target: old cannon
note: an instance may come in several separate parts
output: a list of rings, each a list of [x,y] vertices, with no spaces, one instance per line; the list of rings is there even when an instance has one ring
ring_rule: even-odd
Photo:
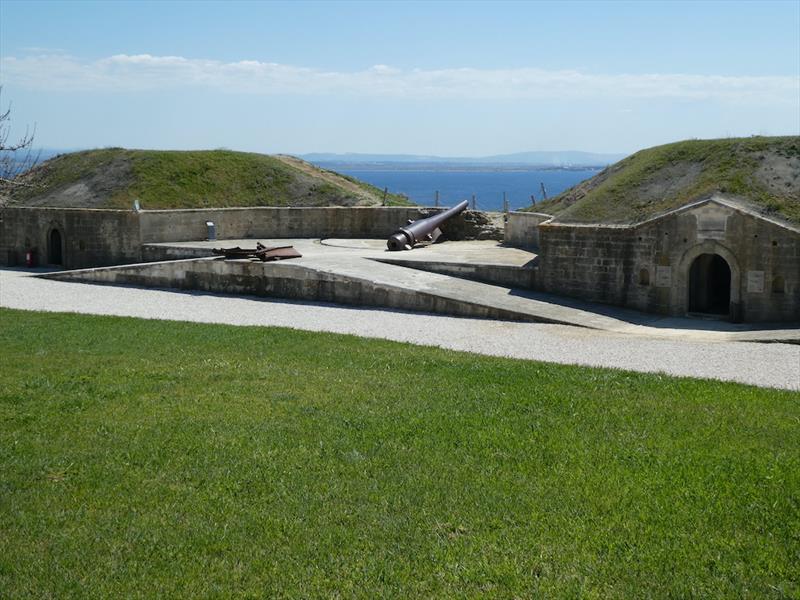
[[[466,199],[454,207],[430,217],[409,222],[406,226],[400,228],[388,238],[387,246],[390,251],[411,250],[416,244],[424,242],[435,242],[442,233],[439,227],[442,223],[464,211],[468,205]]]

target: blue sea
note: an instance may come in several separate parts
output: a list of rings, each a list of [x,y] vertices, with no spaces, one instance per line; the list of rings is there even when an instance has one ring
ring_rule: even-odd
[[[361,168],[342,166],[324,165],[331,169],[367,182],[381,189],[388,188],[389,192],[404,194],[417,204],[434,206],[437,190],[441,206],[451,206],[463,200],[470,200],[475,193],[477,209],[498,211],[503,209],[503,195],[505,191],[511,211],[532,205],[531,194],[539,203],[542,199],[541,184],[544,184],[548,197],[552,197],[584,180],[597,174],[600,169],[571,170],[563,169],[509,169],[495,168],[482,170],[473,168],[461,170],[447,169],[438,170],[430,169],[421,170],[382,168]]]

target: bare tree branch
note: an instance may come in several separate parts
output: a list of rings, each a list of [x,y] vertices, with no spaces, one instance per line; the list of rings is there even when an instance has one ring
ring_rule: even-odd
[[[32,187],[17,180],[20,175],[34,167],[39,161],[40,153],[32,151],[36,130],[35,124],[32,128],[26,127],[24,135],[15,141],[9,142],[11,134],[11,104],[9,104],[5,111],[0,110],[0,193],[9,191],[11,188],[19,186],[26,187]],[[0,97],[2,93],[2,86],[0,86]]]

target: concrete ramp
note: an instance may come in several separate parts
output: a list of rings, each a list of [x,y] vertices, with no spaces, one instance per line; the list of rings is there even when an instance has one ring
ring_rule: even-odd
[[[149,254],[182,259],[52,273],[40,276],[58,280],[212,292],[405,310],[465,317],[560,324],[621,333],[685,339],[798,342],[798,329],[785,328],[785,324],[735,324],[721,321],[708,323],[692,319],[645,314],[634,310],[581,301],[529,290],[538,274],[536,253],[519,249],[508,248],[496,242],[450,242],[406,252],[386,252],[384,240],[323,240],[306,238],[261,240],[266,245],[293,245],[303,254],[302,258],[274,263],[263,263],[257,260],[226,260],[210,255],[212,247],[255,247],[255,240],[234,240],[156,244],[147,246]]]
[[[310,264],[301,260],[271,263],[249,260],[225,260],[213,257],[56,272],[40,275],[44,278],[76,282],[85,282],[250,295],[299,300],[399,309],[467,317],[593,326],[548,314],[536,301],[528,302],[512,295],[510,289],[392,265],[378,263],[362,258],[344,264],[335,259],[325,260],[318,258]]]

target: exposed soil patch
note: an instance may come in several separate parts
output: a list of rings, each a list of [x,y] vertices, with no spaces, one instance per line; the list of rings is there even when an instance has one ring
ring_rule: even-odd
[[[352,202],[342,204],[351,206],[358,205],[373,205],[380,200],[355,183],[345,178],[338,174],[318,167],[295,157],[287,155],[275,155],[275,158],[307,175],[311,176],[315,180],[321,180],[336,187],[341,188],[353,195]]]
[[[26,178],[28,185],[32,186],[23,203],[28,206],[99,208],[103,207],[111,197],[121,189],[126,188],[134,179],[130,157],[125,154],[118,154],[113,156],[99,168],[87,168],[78,181],[66,181],[53,186],[46,186],[45,182],[51,180],[53,165],[48,161],[33,170]]]
[[[680,190],[693,185],[702,171],[702,162],[683,162],[663,168],[653,177],[648,180],[635,191],[642,203],[662,200],[664,198],[674,195]]]
[[[761,184],[777,195],[786,195],[800,198],[800,157],[796,156],[788,157],[773,151],[764,152],[760,167],[756,170],[755,174]]]

